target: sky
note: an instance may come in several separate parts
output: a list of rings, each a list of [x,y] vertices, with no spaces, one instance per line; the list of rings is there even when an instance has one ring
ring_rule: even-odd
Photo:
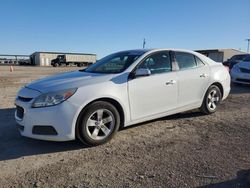
[[[229,48],[239,49],[246,51],[247,45],[246,38],[250,38],[250,0],[176,0],[172,1],[168,0],[0,0],[0,54],[30,54],[36,51],[54,51],[65,52],[96,53],[99,58],[117,51],[142,48],[143,39],[146,38],[146,48],[180,48],[193,50],[198,49]]]

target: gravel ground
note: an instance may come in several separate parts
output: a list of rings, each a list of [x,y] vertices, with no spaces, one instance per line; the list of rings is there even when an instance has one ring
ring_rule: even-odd
[[[101,146],[89,148],[82,146],[78,141],[66,142],[48,142],[29,139],[20,136],[16,128],[14,117],[14,98],[19,88],[31,81],[48,75],[78,69],[74,67],[61,68],[43,67],[14,67],[14,72],[9,72],[9,66],[0,66],[0,187],[210,187],[250,187],[250,86],[232,86],[231,94],[221,105],[217,113],[205,116],[197,111],[188,112],[171,116],[140,124],[121,130],[111,142]]]

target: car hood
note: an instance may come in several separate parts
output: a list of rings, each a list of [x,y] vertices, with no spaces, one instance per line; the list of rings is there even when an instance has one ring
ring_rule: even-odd
[[[250,62],[247,62],[243,61],[237,64],[239,66],[237,67],[243,68],[250,69]]]
[[[70,72],[58,74],[34,81],[26,85],[26,87],[35,90],[39,91],[43,93],[52,92],[66,89],[75,88],[76,88],[87,85],[99,83],[111,80],[113,76],[113,74],[104,74],[90,73],[82,71],[72,71],[74,72]]]

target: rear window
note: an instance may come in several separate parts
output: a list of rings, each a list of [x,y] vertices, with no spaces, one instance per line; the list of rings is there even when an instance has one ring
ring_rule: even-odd
[[[195,56],[195,55],[184,52],[175,52],[175,57],[178,64],[180,70],[188,69],[202,66],[206,65],[202,62],[202,60]]]

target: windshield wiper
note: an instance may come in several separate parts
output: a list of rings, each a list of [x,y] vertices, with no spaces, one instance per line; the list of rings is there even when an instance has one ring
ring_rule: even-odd
[[[87,69],[85,68],[83,69],[77,70],[81,72],[87,72],[85,70]]]

